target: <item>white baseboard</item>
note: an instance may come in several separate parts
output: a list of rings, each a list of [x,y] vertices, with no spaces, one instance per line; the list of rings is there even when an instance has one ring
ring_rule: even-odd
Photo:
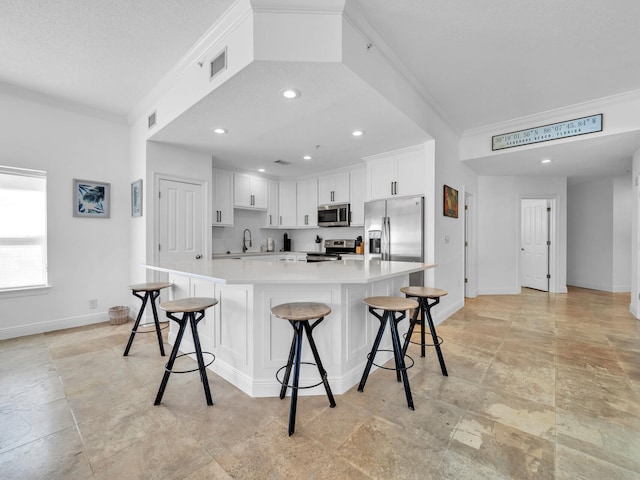
[[[19,337],[76,327],[105,322],[109,320],[108,312],[100,312],[94,314],[46,321],[23,325],[0,328],[0,340],[2,340]]]
[[[619,286],[615,286],[599,284],[589,282],[575,281],[567,281],[567,285],[588,289],[608,292],[615,293],[627,293],[631,292],[631,286],[627,285]]]
[[[516,295],[521,293],[521,287],[505,287],[503,288],[499,288],[479,289],[479,295]]]

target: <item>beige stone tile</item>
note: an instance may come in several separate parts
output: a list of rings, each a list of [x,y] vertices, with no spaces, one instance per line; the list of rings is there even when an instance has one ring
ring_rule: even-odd
[[[232,479],[217,462],[211,460],[211,462],[197,470],[190,475],[184,478],[184,480],[230,480]]]
[[[23,369],[26,367],[36,366],[41,364],[51,362],[51,357],[45,339],[43,335],[34,335],[30,336],[0,341],[0,378],[12,372],[17,368]]]
[[[473,332],[463,328],[455,337],[448,341],[462,348],[466,348],[488,353],[492,355],[496,353],[505,339],[501,336],[486,335],[479,333]]]
[[[512,477],[499,473],[494,469],[481,464],[465,456],[450,450],[448,450],[445,454],[437,470],[437,474],[436,478],[444,480],[510,480]]]
[[[74,420],[66,398],[62,398],[46,404],[36,405],[20,405],[10,406],[6,405],[0,409],[0,453],[28,443],[74,426]]]
[[[176,425],[178,421],[164,406],[152,406],[145,404],[128,402],[111,409],[108,414],[79,423],[78,428],[82,437],[86,454],[92,463],[106,459],[132,444],[142,440],[169,426]]]
[[[128,480],[156,478],[165,480],[182,479],[198,470],[212,461],[212,457],[198,443],[193,437],[183,432],[179,425],[172,424],[158,430],[152,435],[147,435],[129,444],[111,457],[90,461],[96,480],[128,479]]]
[[[476,398],[469,406],[469,410],[485,417],[513,428],[550,441],[555,441],[555,408],[551,405],[538,403],[528,399],[515,396],[507,392],[490,390],[482,388],[475,392]]]
[[[555,399],[555,370],[553,365],[548,365],[548,359],[538,358],[526,355],[522,356],[514,354],[503,354],[501,360],[495,359],[489,368],[481,384],[485,388],[496,391],[505,391],[517,396],[525,398],[548,405],[554,405]]]
[[[559,366],[556,370],[557,385],[556,396],[556,406],[564,410],[578,414],[598,418],[640,431],[640,403],[637,395],[626,378],[585,371],[580,369]]]
[[[18,405],[22,407],[46,404],[64,398],[64,390],[56,368],[52,362],[36,364],[29,366],[22,365],[9,372],[2,373],[0,376],[0,408],[4,405]]]
[[[251,479],[284,478],[364,480],[368,478],[348,461],[332,452],[327,451],[305,435],[297,431],[290,438],[277,420],[273,419],[264,423],[256,433],[245,441],[236,445],[215,457],[219,465],[233,478]]]
[[[558,445],[556,459],[556,480],[567,480],[586,479],[584,480],[599,479],[636,480],[640,477],[640,472],[635,472],[625,469],[583,453],[569,448],[562,445]]]
[[[94,478],[89,464],[83,452],[82,444],[77,431],[73,426],[66,429],[44,437],[11,450],[0,454],[0,477],[4,479],[36,480],[45,479],[58,479],[85,480]]]
[[[493,359],[493,355],[489,353],[471,349],[460,345],[449,343],[444,343],[442,347],[443,356],[447,366],[448,376],[463,379],[476,384],[481,383]]]
[[[345,442],[338,452],[341,457],[347,460],[365,474],[374,479],[417,478],[425,479],[436,478],[435,473],[445,450],[441,445],[432,445],[423,437],[395,423],[373,415]]]
[[[351,404],[347,402],[342,402],[340,396],[336,396],[336,408],[327,408],[303,425],[300,430],[307,437],[322,445],[327,450],[338,449],[364,422],[371,415],[369,411],[360,407]]]
[[[460,422],[451,442],[450,450],[470,458],[475,461],[495,470],[504,475],[520,479],[554,479],[554,443],[480,416],[468,413]]]
[[[621,426],[593,416],[587,416],[566,411],[558,408],[557,415],[557,445],[562,445],[624,468],[635,471],[640,473],[640,435],[637,429]]]

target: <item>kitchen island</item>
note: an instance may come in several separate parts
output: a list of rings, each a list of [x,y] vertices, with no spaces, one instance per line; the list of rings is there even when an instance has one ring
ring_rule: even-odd
[[[359,382],[379,324],[368,312],[362,300],[368,296],[391,295],[401,296],[400,288],[409,284],[409,275],[436,266],[432,264],[370,260],[347,260],[313,263],[229,259],[210,261],[195,261],[158,265],[144,265],[148,269],[167,274],[172,285],[171,299],[199,296],[217,298],[219,302],[199,324],[199,334],[203,350],[215,353],[216,359],[210,369],[251,396],[258,397],[278,396],[280,388],[274,373],[287,362],[293,330],[287,321],[271,316],[271,307],[283,303],[304,301],[326,303],[333,311],[313,333],[334,394],[342,394]],[[318,376],[316,368],[303,366],[300,385],[317,383]],[[182,342],[185,351],[192,351],[192,340],[188,331]],[[383,363],[392,358],[391,352],[380,352],[375,363]],[[178,326],[171,322],[168,342],[173,343]],[[321,387],[301,391],[300,394],[325,394]],[[309,361],[310,349],[303,345],[303,361]],[[381,348],[390,349],[390,337],[385,337]],[[408,329],[408,321],[399,324],[402,334]]]

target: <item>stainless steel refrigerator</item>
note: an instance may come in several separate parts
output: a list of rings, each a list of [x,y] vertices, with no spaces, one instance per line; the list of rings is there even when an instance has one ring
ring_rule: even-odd
[[[420,262],[424,262],[424,196],[414,196],[382,200],[365,202],[365,254],[370,258],[378,258],[382,260]],[[416,274],[411,274],[410,285],[423,285],[423,271]]]

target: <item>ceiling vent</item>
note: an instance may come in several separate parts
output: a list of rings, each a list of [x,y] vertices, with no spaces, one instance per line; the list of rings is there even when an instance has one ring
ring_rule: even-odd
[[[226,47],[222,52],[215,57],[210,63],[210,80],[217,76],[222,71],[226,70],[227,66],[227,52]]]
[[[156,112],[153,112],[152,114],[148,116],[148,129],[149,129],[153,128],[156,124]]]
[[[290,162],[283,160],[279,159],[273,162],[280,165],[290,165]]]

